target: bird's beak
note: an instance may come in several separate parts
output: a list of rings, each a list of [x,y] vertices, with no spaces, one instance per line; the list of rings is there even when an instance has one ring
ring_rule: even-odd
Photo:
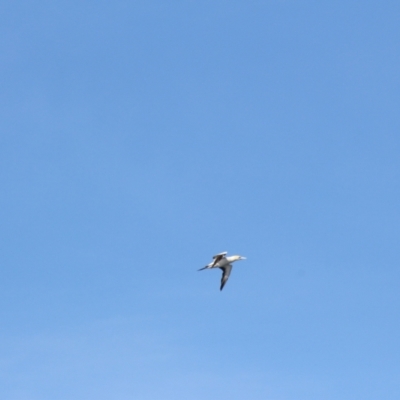
[[[241,255],[241,259],[246,259],[246,257],[242,257]]]

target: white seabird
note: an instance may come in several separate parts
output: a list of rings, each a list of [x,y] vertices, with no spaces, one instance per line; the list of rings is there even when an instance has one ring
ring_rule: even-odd
[[[216,268],[220,268],[223,272],[221,282],[220,290],[222,290],[228,279],[232,269],[231,263],[240,260],[247,258],[237,255],[226,257],[227,252],[223,252],[213,256],[213,261],[207,265],[203,268],[199,269],[200,270]]]

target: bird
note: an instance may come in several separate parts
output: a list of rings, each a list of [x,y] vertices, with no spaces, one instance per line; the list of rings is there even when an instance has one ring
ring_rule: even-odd
[[[220,290],[221,292],[226,283],[230,275],[232,268],[232,262],[242,260],[247,258],[239,255],[229,256],[227,258],[227,252],[223,252],[213,256],[213,261],[204,267],[198,270],[198,271],[215,268],[220,268],[223,272],[221,280]]]

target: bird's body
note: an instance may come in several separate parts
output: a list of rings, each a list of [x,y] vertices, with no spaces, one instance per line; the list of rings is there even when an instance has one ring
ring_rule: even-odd
[[[244,257],[237,255],[226,257],[227,252],[223,252],[218,254],[213,257],[213,261],[211,262],[203,268],[199,269],[199,270],[218,268],[222,269],[223,273],[222,277],[221,282],[220,290],[222,290],[229,277],[230,273],[232,269],[232,263],[239,260],[246,259]]]

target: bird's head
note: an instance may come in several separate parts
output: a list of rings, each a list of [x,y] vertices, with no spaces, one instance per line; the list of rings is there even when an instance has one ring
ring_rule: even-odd
[[[239,255],[235,255],[237,256],[233,256],[235,257],[235,261],[239,260],[243,260],[247,258]]]

